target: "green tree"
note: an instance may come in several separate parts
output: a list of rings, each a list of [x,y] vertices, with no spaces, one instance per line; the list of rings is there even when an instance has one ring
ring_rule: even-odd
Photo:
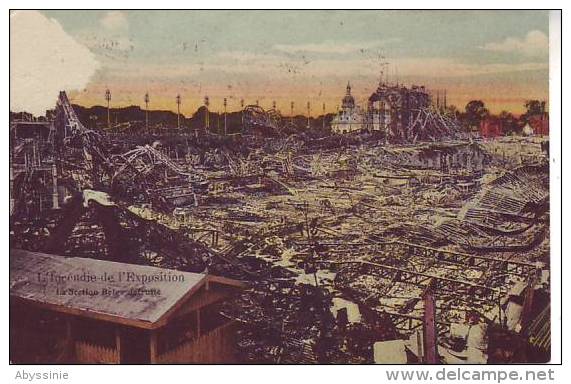
[[[530,116],[543,114],[545,111],[546,102],[545,101],[533,100],[527,100],[524,105],[526,109],[526,111],[525,116],[529,117]]]
[[[498,117],[502,123],[503,134],[505,135],[509,135],[515,133],[519,133],[520,130],[518,125],[518,121],[516,117],[511,113],[505,110],[499,113]]]
[[[484,102],[480,100],[473,100],[468,102],[465,108],[465,112],[464,117],[467,124],[469,128],[474,129],[479,127],[481,122],[485,117],[489,116],[489,110],[485,106]]]

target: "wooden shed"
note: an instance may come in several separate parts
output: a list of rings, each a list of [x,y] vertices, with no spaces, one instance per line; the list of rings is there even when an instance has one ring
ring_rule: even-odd
[[[153,267],[74,257],[65,257],[21,250],[10,250],[10,360],[15,363],[234,363],[235,323],[220,314],[220,304],[243,288],[243,283],[225,278]]]

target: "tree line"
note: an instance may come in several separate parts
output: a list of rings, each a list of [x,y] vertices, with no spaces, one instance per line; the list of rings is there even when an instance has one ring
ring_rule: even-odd
[[[490,117],[496,117],[502,122],[503,135],[521,134],[524,127],[533,116],[540,116],[547,113],[545,101],[535,100],[528,100],[524,102],[525,111],[522,115],[517,116],[508,111],[504,110],[496,115],[492,115],[482,100],[472,100],[467,103],[463,112],[453,105],[448,106],[445,112],[456,117],[467,130],[477,131],[480,127],[481,121]]]

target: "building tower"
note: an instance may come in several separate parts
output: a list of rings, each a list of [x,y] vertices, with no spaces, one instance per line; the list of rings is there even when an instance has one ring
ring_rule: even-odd
[[[355,108],[355,100],[353,96],[351,94],[351,87],[349,81],[346,88],[346,95],[343,97],[342,102],[342,107],[343,111],[348,112],[349,112]]]
[[[337,113],[329,122],[332,132],[342,134],[364,129],[367,125],[368,119],[365,111],[362,110],[356,103],[355,99],[352,95],[352,90],[350,82],[348,81],[345,94],[342,98],[340,108],[337,104]],[[324,120],[325,118],[325,107],[324,109]],[[371,108],[369,104],[369,111]]]
[[[180,109],[181,99],[180,94],[177,94],[176,98],[177,110],[177,130],[180,131]]]
[[[110,113],[110,109],[111,93],[109,89],[106,89],[105,94],[105,99],[107,102],[107,123],[108,129],[111,129]]]
[[[145,128],[147,132],[149,132],[148,119],[148,105],[150,100],[148,92],[147,92],[144,97],[145,107]]]

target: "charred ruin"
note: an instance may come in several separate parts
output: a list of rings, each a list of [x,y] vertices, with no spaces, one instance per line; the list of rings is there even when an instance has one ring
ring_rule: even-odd
[[[279,111],[249,104],[234,116],[240,127],[232,132],[212,132],[208,109],[204,109],[204,127],[180,131],[86,128],[63,91],[53,115],[37,121],[12,120],[10,127],[10,249],[172,269],[187,273],[219,276],[245,285],[215,311],[236,325],[235,360],[244,363],[493,363],[548,361],[550,352],[549,315],[549,168],[545,138],[511,136],[488,141],[463,131],[456,120],[434,106],[425,87],[380,84],[356,121],[348,85],[343,119],[323,116],[323,126],[339,124],[327,135],[313,136],[304,129],[309,119],[283,116]],[[360,129],[342,129],[348,120]]]

